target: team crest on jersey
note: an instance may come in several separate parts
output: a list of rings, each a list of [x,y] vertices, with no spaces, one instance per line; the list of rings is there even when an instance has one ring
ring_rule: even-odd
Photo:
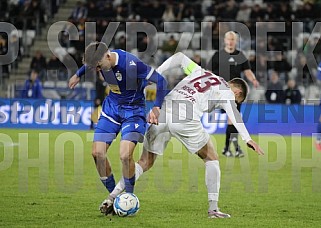
[[[115,74],[116,77],[118,81],[121,81],[122,79],[122,75],[118,70]]]

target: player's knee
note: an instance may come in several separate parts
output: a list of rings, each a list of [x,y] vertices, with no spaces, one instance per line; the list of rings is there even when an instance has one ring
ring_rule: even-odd
[[[120,159],[123,164],[128,164],[130,160],[133,160],[133,156],[127,152],[128,153],[121,153],[120,155]]]
[[[98,149],[93,149],[92,152],[92,157],[95,159],[104,158],[105,156],[105,152],[104,151],[96,150]]]

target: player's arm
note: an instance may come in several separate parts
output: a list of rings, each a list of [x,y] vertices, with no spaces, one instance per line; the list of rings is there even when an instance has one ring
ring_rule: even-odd
[[[129,67],[132,67],[131,72],[137,72],[137,75],[131,75],[131,80],[135,79],[136,80],[138,78],[147,80],[155,83],[156,85],[156,97],[152,111],[148,114],[147,120],[148,122],[154,124],[158,124],[158,121],[159,111],[164,100],[164,98],[167,94],[168,93],[167,86],[168,84],[166,79],[159,73],[155,71],[155,69],[137,59],[132,61],[136,62]],[[133,69],[136,68],[137,66],[137,69]]]
[[[78,69],[74,75],[70,78],[69,83],[69,87],[70,89],[74,89],[77,84],[79,83],[80,79],[85,73],[85,71],[86,71],[88,67],[85,65],[82,66],[82,67]],[[102,71],[98,71],[98,75],[100,79],[104,81],[105,80],[103,74],[102,76]]]
[[[145,78],[152,82],[156,83],[156,88],[157,86],[156,93],[156,98],[154,104],[154,106],[152,110],[149,114],[147,118],[147,121],[150,123],[154,124],[158,124],[158,119],[160,111],[160,109],[165,97],[168,92],[167,88],[168,84],[167,80],[160,74],[153,69],[152,68],[153,71],[150,76],[149,78]]]
[[[158,72],[161,74],[167,70],[170,69],[179,67],[182,68],[185,74],[188,75],[197,70],[198,69],[202,68],[184,54],[182,52],[178,52],[166,60],[162,65],[157,68],[157,72]]]
[[[245,56],[243,52],[240,52],[241,58],[243,63],[241,64],[242,70],[243,71],[245,75],[249,82],[250,81],[252,83],[255,88],[257,88],[259,85],[259,83],[256,78],[252,70],[251,71],[251,67],[250,64],[248,60]]]
[[[156,93],[156,98],[154,104],[155,107],[157,107],[161,108],[161,106],[163,102],[164,98],[166,95],[168,91],[167,90],[168,83],[166,79],[160,74],[154,70],[154,71],[151,75],[148,80],[152,82],[156,83],[157,88]]]
[[[246,145],[256,151],[259,155],[263,155],[264,153],[264,151],[260,148],[258,144],[252,140],[245,126],[240,113],[237,109],[237,107],[235,101],[231,100],[227,100],[226,103],[222,104],[223,109],[225,110],[228,116],[232,123],[238,131],[241,136],[241,138],[248,144]]]
[[[257,88],[259,85],[259,83],[256,78],[252,70],[251,69],[248,69],[244,70],[244,73],[248,80],[252,83],[255,88]]]
[[[69,87],[70,89],[74,89],[77,84],[79,83],[81,76],[83,76],[85,73],[87,67],[85,66],[87,65],[83,65],[82,67],[78,69],[76,73],[70,78],[69,83]]]

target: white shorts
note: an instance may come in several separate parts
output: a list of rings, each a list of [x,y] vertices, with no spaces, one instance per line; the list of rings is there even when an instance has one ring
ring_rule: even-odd
[[[151,125],[148,129],[145,135],[144,144],[144,148],[149,151],[158,155],[162,155],[166,147],[172,136],[178,139],[186,148],[189,152],[193,154],[197,152],[206,145],[210,137],[208,133],[204,129],[200,121],[194,120],[189,120],[185,122],[181,122],[173,121],[172,115],[166,112],[166,121],[162,121],[157,125]],[[164,111],[160,114],[163,115]]]

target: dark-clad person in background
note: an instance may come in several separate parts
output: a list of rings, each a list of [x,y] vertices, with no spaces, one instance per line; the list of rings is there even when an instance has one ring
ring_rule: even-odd
[[[229,81],[235,78],[242,78],[241,73],[243,72],[247,79],[247,80],[251,82],[256,89],[260,85],[250,67],[249,61],[245,56],[242,51],[238,50],[236,47],[238,39],[238,35],[232,31],[227,31],[224,36],[224,48],[215,53],[209,63],[206,69],[210,69],[214,74],[218,75],[223,78],[227,81]],[[226,130],[226,135],[225,146],[222,152],[222,154],[228,157],[234,156],[230,150],[230,143],[233,142],[235,149],[235,157],[244,157],[244,154],[240,147],[238,143],[238,131],[228,118],[228,124]],[[236,108],[240,111],[241,106],[239,103]]]
[[[284,92],[285,94],[285,104],[289,104],[287,105],[294,104],[300,104],[302,99],[302,96],[300,91],[296,85],[296,84],[295,80],[291,79],[289,79],[287,83],[287,87]]]
[[[270,78],[270,82],[268,84],[267,89],[265,93],[266,101],[269,103],[280,104],[284,103],[284,92],[282,84],[279,79],[278,73],[276,71],[272,71],[271,74]]]

